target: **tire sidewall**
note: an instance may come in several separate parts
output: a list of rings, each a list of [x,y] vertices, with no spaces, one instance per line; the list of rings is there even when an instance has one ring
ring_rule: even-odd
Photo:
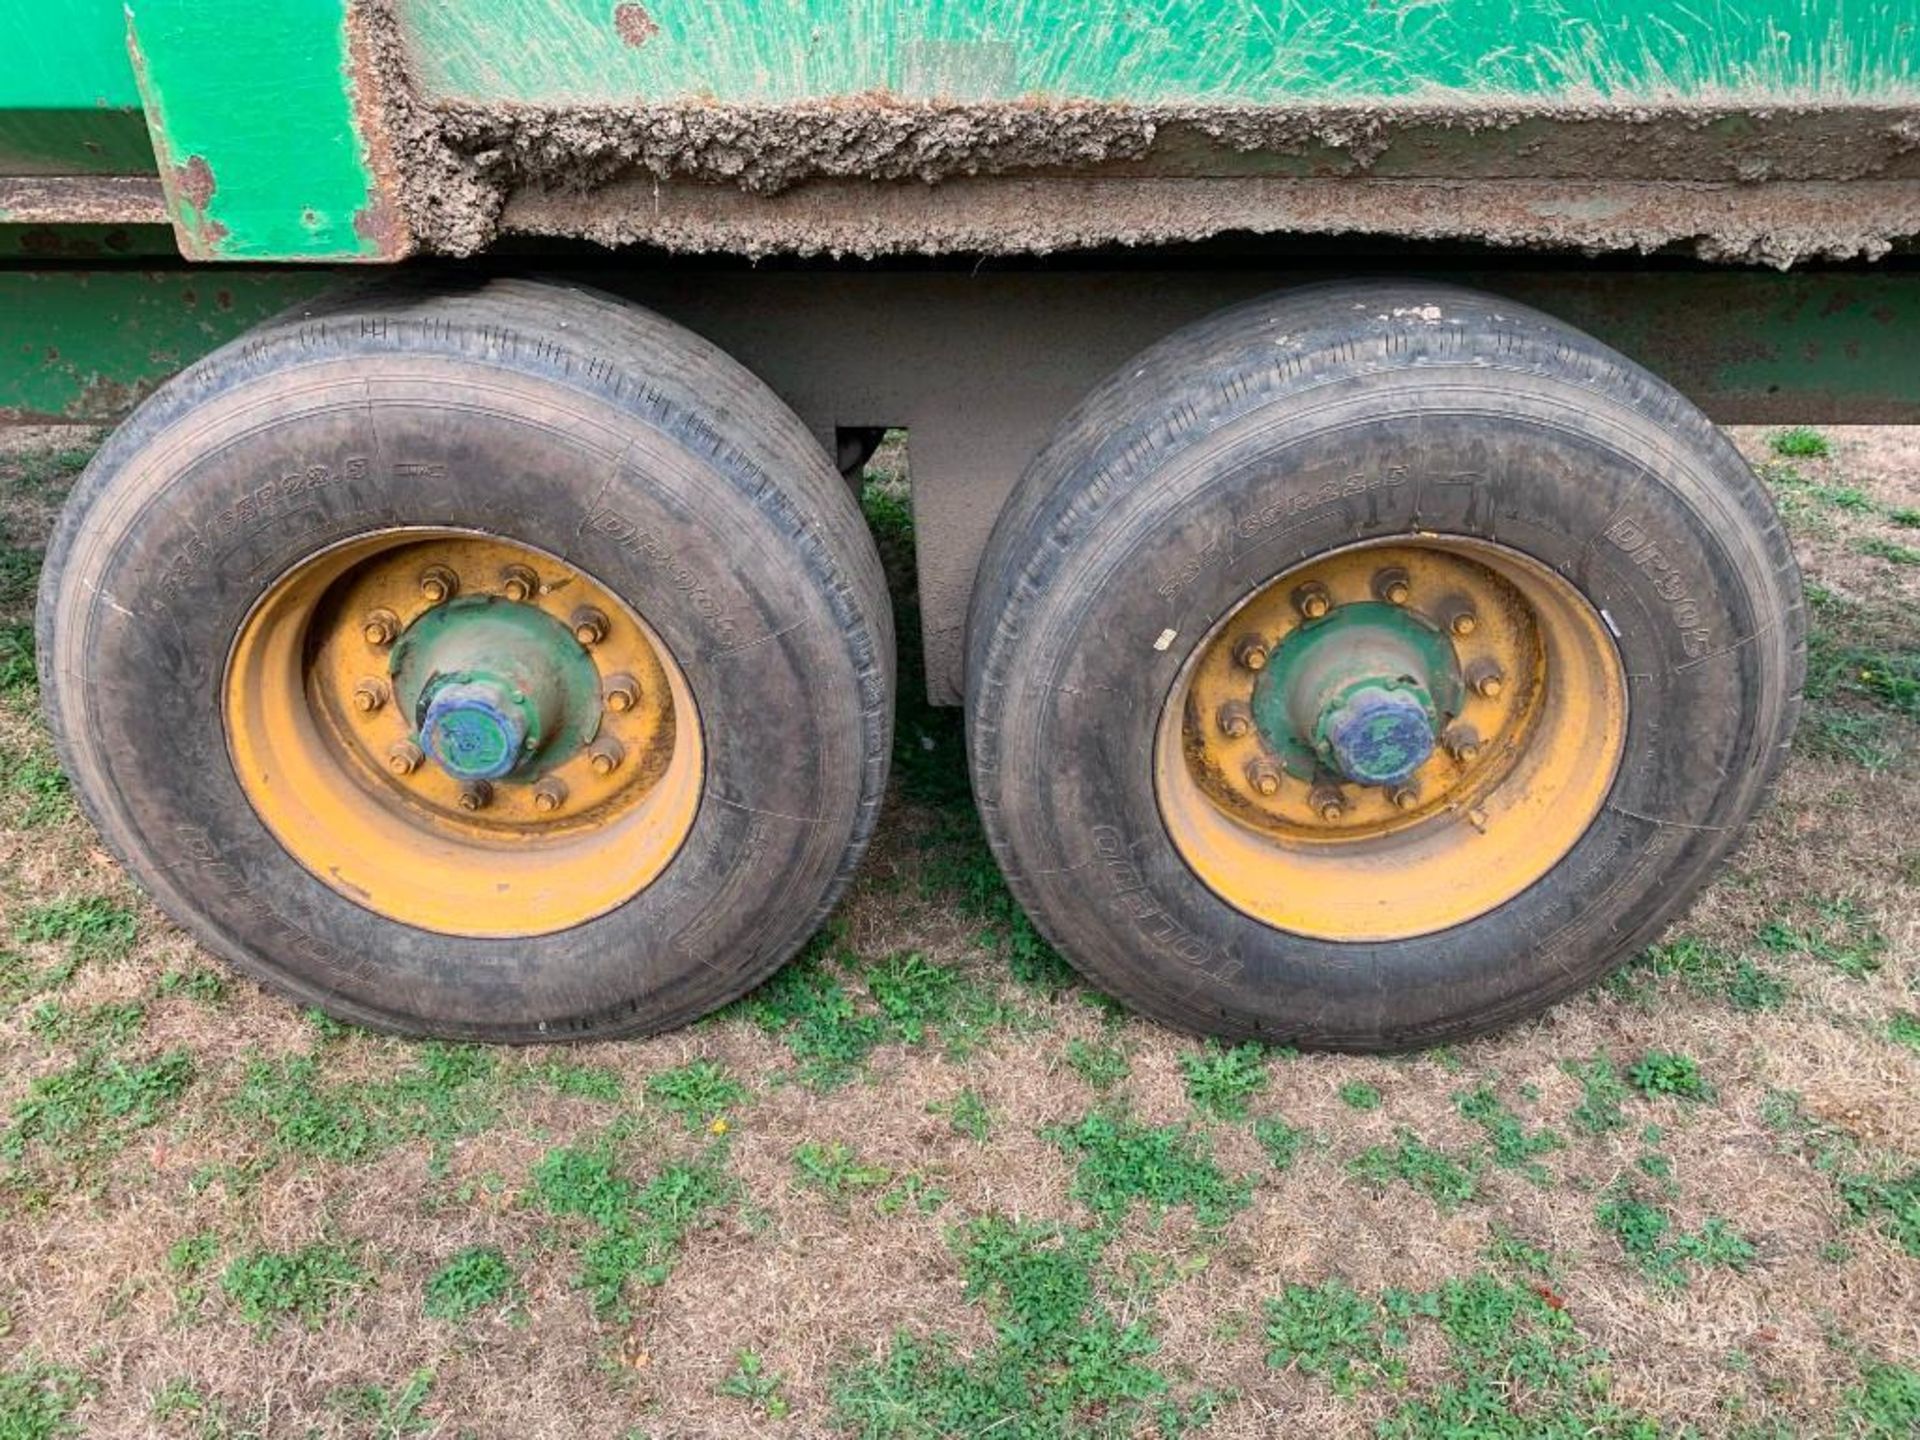
[[[182,405],[118,453],[61,570],[55,680],[79,768],[94,776],[94,818],[148,885],[212,947],[281,988],[366,1024],[506,1040],[650,1027],[699,1014],[776,965],[804,939],[846,850],[862,802],[863,708],[870,708],[831,587],[765,501],[774,482],[692,417],[649,417],[563,381],[455,356],[370,351],[269,370]],[[680,665],[696,698],[705,756],[704,790],[690,834],[656,881],[610,913],[553,935],[478,940],[420,931],[369,912],[312,876],[273,840],[241,790],[226,750],[221,697],[225,659],[246,616],[276,578],[331,545],[400,525],[493,533],[564,558],[634,605]]]
[[[1731,510],[1718,435],[1693,446],[1641,410],[1527,366],[1393,368],[1333,378],[1126,448],[1100,472],[1112,497],[1045,583],[1043,596],[990,666],[989,721],[975,723],[976,766],[1003,857],[1044,933],[1101,981],[1161,1018],[1201,1030],[1330,1045],[1401,1045],[1494,1026],[1585,984],[1661,921],[1746,815],[1781,737],[1781,676],[1768,646],[1750,643],[1772,626],[1744,526]],[[1626,746],[1611,794],[1589,830],[1546,876],[1490,913],[1436,934],[1388,943],[1337,943],[1274,930],[1215,896],[1179,856],[1161,818],[1152,783],[1154,736],[1187,657],[1248,595],[1294,564],[1358,542],[1417,538],[1449,535],[1504,545],[1552,568],[1584,595],[1615,634],[1630,697]],[[1214,387],[1224,410],[1235,381]]]

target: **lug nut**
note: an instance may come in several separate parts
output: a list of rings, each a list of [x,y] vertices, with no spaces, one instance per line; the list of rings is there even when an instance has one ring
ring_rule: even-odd
[[[1378,599],[1395,606],[1405,606],[1411,597],[1410,581],[1406,571],[1399,567],[1389,567],[1378,572],[1373,578],[1373,591]]]
[[[1418,806],[1420,799],[1418,789],[1410,785],[1402,785],[1391,790],[1390,799],[1397,809],[1409,812]]]
[[[607,616],[595,607],[582,605],[573,611],[569,623],[575,638],[583,646],[594,646],[605,638],[608,628]]]
[[[1281,777],[1277,768],[1264,757],[1257,757],[1246,764],[1245,773],[1249,786],[1264,798],[1271,798],[1279,793],[1281,786]]]
[[[1324,822],[1331,823],[1339,821],[1346,813],[1346,801],[1337,786],[1321,784],[1314,786],[1309,797],[1309,804]]]
[[[363,624],[363,638],[368,645],[377,648],[385,648],[393,644],[400,631],[400,620],[391,610],[377,609],[368,614]]]
[[[481,779],[464,783],[461,788],[458,799],[459,808],[469,812],[476,812],[487,808],[493,801],[493,787],[487,780]]]
[[[1477,759],[1480,752],[1480,743],[1476,732],[1469,726],[1456,726],[1446,731],[1442,741],[1444,747],[1452,758],[1460,764],[1467,764]]]
[[[352,702],[355,709],[363,714],[372,714],[381,709],[388,700],[390,692],[386,682],[376,678],[369,678],[357,683],[352,694]]]
[[[537,595],[539,587],[538,577],[529,567],[518,565],[509,565],[501,573],[502,592],[507,599],[516,603],[526,603]]]
[[[1464,638],[1474,634],[1478,627],[1477,617],[1470,609],[1462,609],[1455,612],[1448,622],[1450,631],[1454,636]]]
[[[630,674],[622,672],[608,678],[604,685],[604,703],[609,710],[618,713],[630,712],[639,702],[639,686]]]
[[[1497,699],[1504,692],[1504,678],[1498,666],[1489,661],[1473,668],[1469,673],[1468,680],[1471,687],[1477,695],[1489,699]]]
[[[422,572],[419,582],[420,595],[431,604],[438,604],[454,598],[459,590],[459,581],[454,572],[445,566],[433,565]]]
[[[1255,636],[1243,637],[1235,644],[1233,654],[1235,663],[1246,669],[1258,671],[1264,668],[1269,658],[1269,650],[1265,641]]]
[[[1221,732],[1230,739],[1244,738],[1251,733],[1253,724],[1251,710],[1245,701],[1234,700],[1221,705],[1217,714],[1217,723]]]
[[[533,803],[536,811],[545,814],[556,813],[565,803],[568,792],[565,783],[556,777],[550,776],[538,781],[533,791]]]
[[[413,773],[424,760],[424,752],[417,744],[410,740],[396,743],[387,751],[387,764],[390,772],[399,777],[405,777]]]
[[[618,769],[624,759],[624,746],[612,735],[603,735],[590,746],[588,752],[591,769],[598,776],[608,776]]]
[[[1327,615],[1332,607],[1331,598],[1323,586],[1317,583],[1310,583],[1299,587],[1293,592],[1292,601],[1297,611],[1308,620],[1318,620]]]

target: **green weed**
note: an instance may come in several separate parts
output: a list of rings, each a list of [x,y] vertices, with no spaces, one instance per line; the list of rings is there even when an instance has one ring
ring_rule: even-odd
[[[340,1162],[362,1161],[409,1140],[427,1139],[438,1147],[484,1128],[495,1116],[497,1057],[481,1047],[430,1043],[413,1050],[414,1061],[387,1081],[336,1083],[325,1081],[318,1061],[309,1055],[257,1060],[250,1064],[230,1107],[237,1118],[265,1128],[274,1145],[282,1151]]]
[[[1852,547],[1858,553],[1902,566],[1920,566],[1920,549],[1878,536],[1867,536],[1854,539]]]
[[[1253,1133],[1256,1140],[1264,1149],[1276,1170],[1285,1171],[1291,1168],[1300,1151],[1311,1137],[1305,1129],[1291,1125],[1282,1117],[1274,1115],[1259,1118],[1254,1122]]]
[[[1610,988],[1632,997],[1635,976],[1674,977],[1692,994],[1723,999],[1738,1009],[1748,1011],[1776,1010],[1784,1004],[1790,990],[1778,976],[1749,960],[1688,936],[1675,941],[1651,946],[1640,953],[1628,967],[1609,979]]]
[[[400,1440],[404,1436],[428,1433],[434,1422],[422,1412],[436,1381],[435,1371],[423,1368],[414,1372],[403,1386],[393,1390],[371,1384],[340,1387],[330,1394],[329,1401],[351,1418],[365,1424],[368,1440]]]
[[[1409,1130],[1397,1130],[1395,1145],[1369,1147],[1348,1164],[1349,1173],[1382,1192],[1397,1180],[1432,1199],[1442,1210],[1453,1211],[1474,1198],[1477,1186],[1477,1163],[1473,1157],[1457,1157],[1442,1149],[1428,1145]]]
[[[830,929],[817,937],[801,954],[733,1008],[768,1034],[778,1036],[799,1063],[802,1080],[823,1089],[846,1082],[887,1037],[887,1025],[878,1013],[860,1008],[830,964],[836,954],[836,937]]]
[[[1861,1380],[1842,1395],[1838,1406],[1839,1434],[1863,1440],[1909,1440],[1920,1433],[1920,1371],[1900,1364],[1870,1362],[1861,1368]]]
[[[951,1129],[958,1134],[982,1143],[989,1139],[993,1128],[993,1116],[986,1103],[977,1092],[969,1088],[961,1091],[951,1102],[930,1104],[928,1108],[931,1113],[946,1115]]]
[[[1687,1056],[1668,1052],[1650,1051],[1628,1069],[1626,1077],[1629,1083],[1648,1098],[1665,1096],[1694,1101],[1712,1100],[1714,1092],[1700,1072],[1697,1063]]]
[[[1095,1091],[1106,1092],[1130,1075],[1130,1064],[1124,1051],[1116,1044],[1108,1042],[1093,1042],[1077,1039],[1068,1042],[1065,1053],[1067,1064]]]
[[[223,1002],[231,989],[226,975],[213,967],[195,965],[182,970],[171,970],[163,974],[156,983],[154,994],[163,997],[183,996],[205,1005],[214,1006]]]
[[[15,928],[15,938],[22,943],[68,942],[71,955],[78,961],[113,960],[130,951],[137,937],[137,919],[132,909],[100,897],[84,897],[25,907]]]
[[[1250,1098],[1269,1084],[1266,1049],[1258,1044],[1243,1044],[1228,1048],[1210,1039],[1201,1050],[1184,1053],[1177,1059],[1188,1097],[1196,1109],[1219,1120],[1240,1120],[1247,1115]]]
[[[32,606],[37,588],[42,561],[41,551],[0,544],[0,612],[17,613]]]
[[[195,1073],[191,1056],[185,1049],[169,1051],[149,1061],[127,1064],[95,1047],[66,1069],[37,1078],[14,1110],[11,1125],[0,1137],[0,1155],[18,1163],[36,1141],[70,1160],[102,1156],[118,1150],[135,1133],[158,1122],[177,1105]]]
[[[368,1283],[370,1277],[350,1250],[332,1243],[319,1242],[291,1252],[256,1250],[236,1257],[221,1275],[221,1286],[245,1323],[264,1329],[282,1318],[295,1317],[309,1328],[317,1328],[335,1306]]]
[[[790,1412],[790,1405],[781,1394],[783,1377],[766,1369],[763,1361],[755,1352],[744,1350],[737,1353],[735,1370],[719,1385],[719,1394],[744,1400],[771,1419],[782,1419]]]
[[[32,625],[25,623],[0,624],[0,696],[14,698],[35,690],[38,686]]]
[[[619,1073],[607,1067],[564,1060],[550,1060],[529,1067],[521,1078],[527,1083],[543,1086],[560,1095],[609,1103],[620,1101],[624,1094],[624,1085]]]
[[[1338,1091],[1339,1097],[1349,1107],[1362,1112],[1378,1109],[1384,1101],[1381,1092],[1372,1084],[1360,1081],[1349,1081],[1341,1084]]]
[[[474,1246],[460,1252],[431,1275],[424,1286],[424,1310],[430,1317],[450,1321],[461,1321],[478,1311],[508,1298],[516,1288],[514,1272],[503,1253],[495,1247]]]
[[[1602,1054],[1584,1062],[1564,1061],[1562,1068],[1581,1083],[1583,1094],[1582,1102],[1570,1114],[1571,1123],[1578,1129],[1590,1134],[1601,1134],[1624,1127],[1627,1122],[1622,1104],[1631,1094],[1622,1083],[1612,1061]]]
[[[30,828],[57,823],[76,813],[69,782],[52,755],[36,748],[19,752],[0,747],[0,771],[6,791],[22,800],[15,823]]]
[[[1826,458],[1831,454],[1831,444],[1821,432],[1810,427],[1800,426],[1778,431],[1769,437],[1769,446],[1776,455],[1793,459]]]
[[[841,1142],[828,1142],[805,1142],[795,1149],[792,1159],[796,1174],[803,1185],[819,1191],[843,1205],[853,1193],[886,1185],[892,1173],[883,1167],[863,1163],[850,1147]]]
[[[52,1440],[81,1432],[71,1418],[72,1412],[95,1387],[72,1369],[41,1363],[28,1356],[17,1359],[0,1373],[0,1440]]]
[[[1920,1014],[1905,1011],[1895,1013],[1888,1019],[1886,1029],[1889,1038],[1895,1042],[1920,1053]]]
[[[1722,1218],[1708,1218],[1697,1233],[1676,1232],[1671,1214],[1663,1207],[1645,1199],[1629,1184],[1616,1184],[1596,1209],[1596,1221],[1617,1240],[1623,1251],[1651,1277],[1665,1285],[1678,1287],[1687,1284],[1687,1264],[1720,1265],[1743,1271],[1757,1255],[1752,1245]]]
[[[1072,1194],[1102,1218],[1119,1220],[1135,1201],[1144,1201],[1155,1213],[1180,1205],[1190,1206],[1201,1225],[1217,1226],[1250,1202],[1251,1181],[1230,1179],[1215,1165],[1207,1139],[1185,1128],[1146,1126],[1123,1112],[1094,1111],[1075,1126],[1047,1131],[1046,1136],[1078,1161]]]
[[[1357,1293],[1336,1278],[1318,1286],[1289,1284],[1280,1299],[1268,1301],[1265,1308],[1266,1363],[1275,1368],[1293,1367],[1308,1375],[1325,1376],[1340,1394],[1348,1395],[1388,1374],[1397,1375],[1405,1369],[1396,1361],[1390,1366],[1383,1338],[1383,1317],[1377,1303]]]
[[[647,1096],[692,1127],[705,1126],[748,1099],[749,1091],[719,1063],[708,1059],[700,1059],[683,1066],[654,1074],[648,1078],[645,1088]]]
[[[1775,953],[1813,958],[1852,979],[1863,980],[1880,969],[1887,944],[1886,937],[1863,908],[1849,899],[1828,899],[1800,907],[1801,921],[1795,925],[1783,917],[1769,922],[1759,933],[1759,943]]]
[[[1024,1437],[1028,1440],[1136,1433],[1169,1381],[1147,1363],[1157,1345],[1143,1320],[1118,1320],[1100,1294],[1094,1272],[1103,1245],[1099,1235],[1047,1223],[1026,1224],[990,1217],[973,1222],[953,1239],[962,1263],[966,1299],[984,1307],[993,1325],[992,1344],[967,1355],[941,1334],[922,1339],[898,1332],[881,1357],[843,1372],[834,1388],[835,1415],[843,1427],[867,1440],[930,1440],[934,1437]]]
[[[723,1169],[718,1149],[694,1163],[670,1162],[642,1187],[620,1173],[611,1150],[605,1145],[594,1147],[564,1147],[551,1150],[532,1170],[534,1201],[552,1214],[588,1221],[593,1229],[581,1246],[581,1271],[575,1282],[589,1293],[596,1312],[606,1316],[624,1315],[626,1290],[630,1280],[653,1287],[666,1282],[683,1239],[692,1229],[710,1222],[715,1211],[731,1200],[735,1187]]]
[[[1545,1184],[1551,1179],[1544,1166],[1538,1164],[1538,1157],[1563,1148],[1566,1142],[1556,1132],[1543,1128],[1529,1132],[1522,1118],[1502,1103],[1490,1085],[1484,1084],[1471,1091],[1457,1092],[1453,1098],[1460,1115],[1486,1130],[1496,1164],[1523,1172],[1537,1183]]]

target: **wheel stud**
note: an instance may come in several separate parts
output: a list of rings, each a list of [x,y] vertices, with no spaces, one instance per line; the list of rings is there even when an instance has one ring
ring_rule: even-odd
[[[1258,671],[1264,668],[1268,661],[1269,651],[1266,641],[1254,636],[1242,637],[1236,644],[1233,653],[1235,663],[1248,670]]]
[[[583,605],[575,609],[570,617],[569,623],[575,638],[581,645],[590,647],[599,643],[605,638],[608,628],[608,621],[605,613],[595,607]]]
[[[619,714],[631,711],[639,702],[639,686],[630,674],[623,672],[609,677],[604,684],[604,703],[609,710]]]
[[[424,753],[419,745],[409,740],[398,742],[387,751],[387,764],[390,772],[399,777],[410,776],[424,760]]]
[[[1264,798],[1271,798],[1278,794],[1281,787],[1281,777],[1277,768],[1264,757],[1257,757],[1247,763],[1245,773],[1249,786]]]
[[[375,648],[385,648],[393,644],[399,635],[400,625],[398,617],[391,610],[377,609],[368,614],[363,624],[362,634],[366,643]]]
[[[1410,785],[1403,785],[1392,789],[1389,797],[1397,809],[1404,811],[1410,811],[1416,808],[1421,800],[1418,789]]]
[[[487,781],[483,779],[464,783],[461,788],[458,799],[459,808],[469,812],[476,812],[487,808],[493,800],[493,786]]]
[[[1372,589],[1377,598],[1393,606],[1404,606],[1409,602],[1411,595],[1410,580],[1406,571],[1400,567],[1388,567],[1378,572],[1373,578]]]
[[[426,568],[422,573],[419,580],[420,595],[431,604],[440,604],[455,597],[459,590],[459,581],[454,572],[445,566],[435,565]]]
[[[1480,755],[1480,742],[1476,732],[1471,726],[1454,726],[1445,733],[1442,743],[1449,754],[1458,764],[1470,764]]]
[[[1335,823],[1342,819],[1346,811],[1345,799],[1338,787],[1327,784],[1319,784],[1314,786],[1309,796],[1309,804],[1324,822]]]
[[[566,802],[568,792],[563,780],[549,775],[537,783],[533,791],[533,807],[542,814],[551,814],[560,810]]]
[[[1505,691],[1504,678],[1497,664],[1490,662],[1482,662],[1471,669],[1468,674],[1468,682],[1476,694],[1486,699],[1496,699]]]
[[[1247,702],[1235,700],[1222,704],[1217,714],[1217,723],[1222,734],[1231,739],[1242,739],[1251,733],[1253,724],[1251,711]]]
[[[358,682],[352,693],[352,702],[355,709],[363,714],[372,714],[380,710],[387,702],[391,691],[386,681],[376,678],[369,678]]]
[[[501,572],[502,592],[507,599],[516,603],[526,603],[537,595],[539,587],[538,577],[528,566],[510,565]]]
[[[624,748],[616,738],[610,735],[603,735],[590,746],[588,751],[590,766],[595,774],[603,777],[611,775],[624,761]]]
[[[1323,586],[1317,583],[1309,583],[1299,587],[1293,592],[1292,601],[1297,611],[1307,620],[1317,620],[1326,616],[1332,608],[1331,598]]]
[[[1451,633],[1457,637],[1464,638],[1474,634],[1478,627],[1477,617],[1471,609],[1462,608],[1453,613],[1448,622]]]

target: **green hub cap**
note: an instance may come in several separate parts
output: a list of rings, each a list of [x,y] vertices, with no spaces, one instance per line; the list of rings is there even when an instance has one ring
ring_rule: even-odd
[[[552,767],[593,739],[599,725],[599,676],[590,658],[563,623],[538,609],[485,596],[438,605],[415,621],[393,646],[389,670],[396,698],[416,726],[420,747],[448,774],[461,781],[496,780]]]
[[[1387,786],[1403,783],[1428,760],[1445,717],[1458,713],[1463,689],[1451,642],[1435,628],[1401,607],[1366,601],[1339,607],[1320,621],[1307,623],[1284,639],[1255,684],[1251,708],[1259,734],[1289,772],[1308,780],[1327,770],[1358,785]]]

